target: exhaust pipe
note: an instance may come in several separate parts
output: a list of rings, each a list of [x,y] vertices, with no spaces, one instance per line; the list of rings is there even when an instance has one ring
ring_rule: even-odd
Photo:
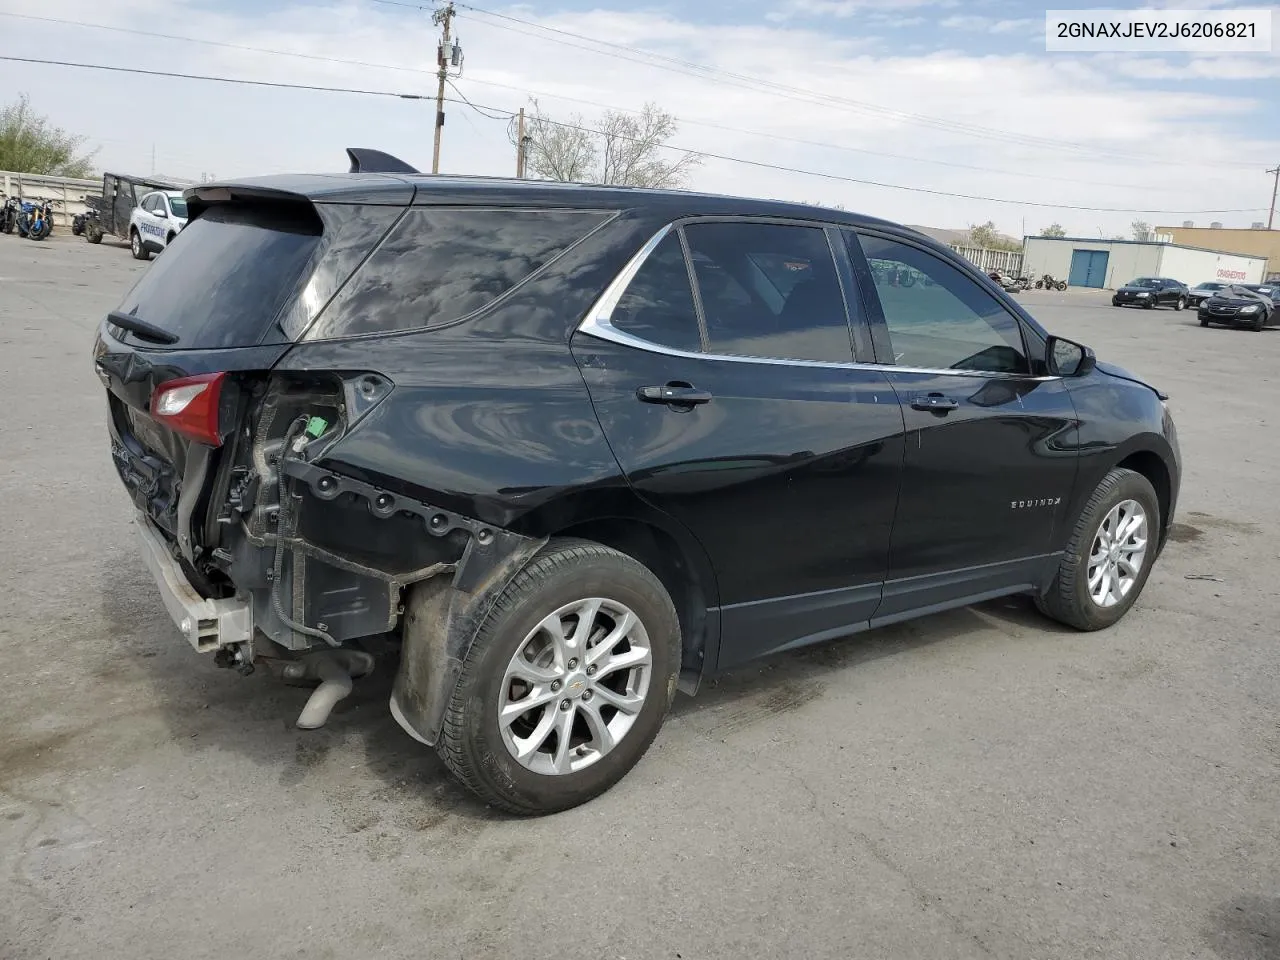
[[[354,677],[363,677],[372,671],[374,663],[372,655],[362,651],[344,648],[314,651],[285,666],[282,677],[289,682],[319,680],[320,684],[312,693],[296,722],[297,727],[303,729],[318,729],[324,725],[336,704],[351,693]]]

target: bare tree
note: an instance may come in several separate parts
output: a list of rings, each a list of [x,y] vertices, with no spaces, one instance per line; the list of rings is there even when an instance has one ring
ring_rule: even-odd
[[[701,163],[700,158],[686,152],[673,161],[662,159],[658,154],[678,129],[675,118],[652,103],[647,103],[638,116],[611,111],[604,115],[597,128],[603,143],[603,159],[600,178],[602,183],[659,188],[677,187],[683,184],[689,172]]]
[[[7,105],[0,113],[0,169],[26,173],[82,178],[90,176],[93,153],[81,154],[80,150],[87,138],[69,134],[63,129],[53,126],[47,118],[32,112],[28,95],[22,93],[16,101]]]
[[[659,155],[678,128],[674,117],[654,104],[647,104],[639,114],[608,111],[591,127],[577,114],[564,121],[554,121],[543,114],[537,101],[532,99],[533,109],[526,119],[526,144],[528,169],[542,179],[663,188],[681,186],[690,171],[702,161],[690,153],[669,161]]]
[[[1136,220],[1131,223],[1132,239],[1140,241],[1149,239],[1152,230],[1151,225],[1146,221]]]
[[[544,116],[536,99],[531,99],[533,109],[526,119],[526,161],[528,168],[537,178],[565,182],[588,180],[597,165],[598,151],[594,135],[586,126],[581,115],[573,115],[564,123],[552,122]],[[515,133],[513,129],[512,139],[515,143]]]

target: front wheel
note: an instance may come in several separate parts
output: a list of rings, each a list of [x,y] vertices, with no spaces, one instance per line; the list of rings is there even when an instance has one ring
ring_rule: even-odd
[[[100,244],[104,236],[104,232],[98,227],[90,225],[86,227],[85,236],[88,242],[92,244]]]
[[[639,761],[659,731],[670,705],[680,664],[681,636],[678,618],[670,597],[656,576],[636,559],[599,544],[575,540],[554,540],[506,587],[478,632],[448,706],[437,748],[448,768],[486,803],[520,815],[549,814],[584,803],[612,787]]]
[[[1144,587],[1154,561],[1161,525],[1159,501],[1151,484],[1141,473],[1116,467],[1103,478],[1080,514],[1054,580],[1045,594],[1037,598],[1037,605],[1047,616],[1083,631],[1098,630],[1114,624],[1132,607]]]
[[[52,227],[49,221],[45,220],[32,225],[28,232],[28,239],[35,241],[41,241],[48,237],[52,231]]]
[[[1179,297],[1175,303],[1175,310],[1180,312],[1186,307],[1187,303],[1185,297]]]
[[[1068,284],[1064,281],[1060,281],[1055,285],[1055,289],[1059,291],[1066,291]]]
[[[135,228],[130,235],[130,246],[132,255],[135,259],[145,261],[150,260],[150,254],[143,245],[139,232]]]
[[[1148,310],[1153,309],[1155,304],[1152,299],[1148,299],[1143,302],[1143,308]]]
[[[1208,318],[1201,317],[1199,321],[1200,327],[1210,327],[1210,322]]]
[[[1256,332],[1261,332],[1264,328],[1268,318],[1264,315],[1259,315],[1253,322],[1251,329]]]

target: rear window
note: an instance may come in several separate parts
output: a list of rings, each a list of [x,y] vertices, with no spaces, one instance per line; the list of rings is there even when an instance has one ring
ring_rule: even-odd
[[[170,248],[159,256],[117,308],[179,337],[168,349],[208,349],[256,345],[265,340],[284,339],[277,329],[273,338],[266,336],[280,312],[298,288],[303,273],[321,238],[322,225],[314,213],[273,208],[212,207],[189,224]],[[157,346],[147,341],[149,350]]]
[[[315,340],[420,328],[457,320],[488,305],[555,258],[610,217],[608,212],[575,210],[453,209],[417,209],[409,211],[308,331],[304,339]]]

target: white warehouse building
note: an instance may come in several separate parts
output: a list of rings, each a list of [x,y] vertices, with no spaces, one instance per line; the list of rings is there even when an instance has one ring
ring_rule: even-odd
[[[1180,281],[1192,287],[1207,281],[1247,283],[1262,283],[1267,271],[1267,258],[1247,256],[1159,241],[1093,240],[1085,238],[1059,238],[1035,236],[1024,238],[1023,275],[1038,278],[1047,273],[1059,279],[1066,279],[1070,286],[1115,289],[1137,277],[1161,277]]]

